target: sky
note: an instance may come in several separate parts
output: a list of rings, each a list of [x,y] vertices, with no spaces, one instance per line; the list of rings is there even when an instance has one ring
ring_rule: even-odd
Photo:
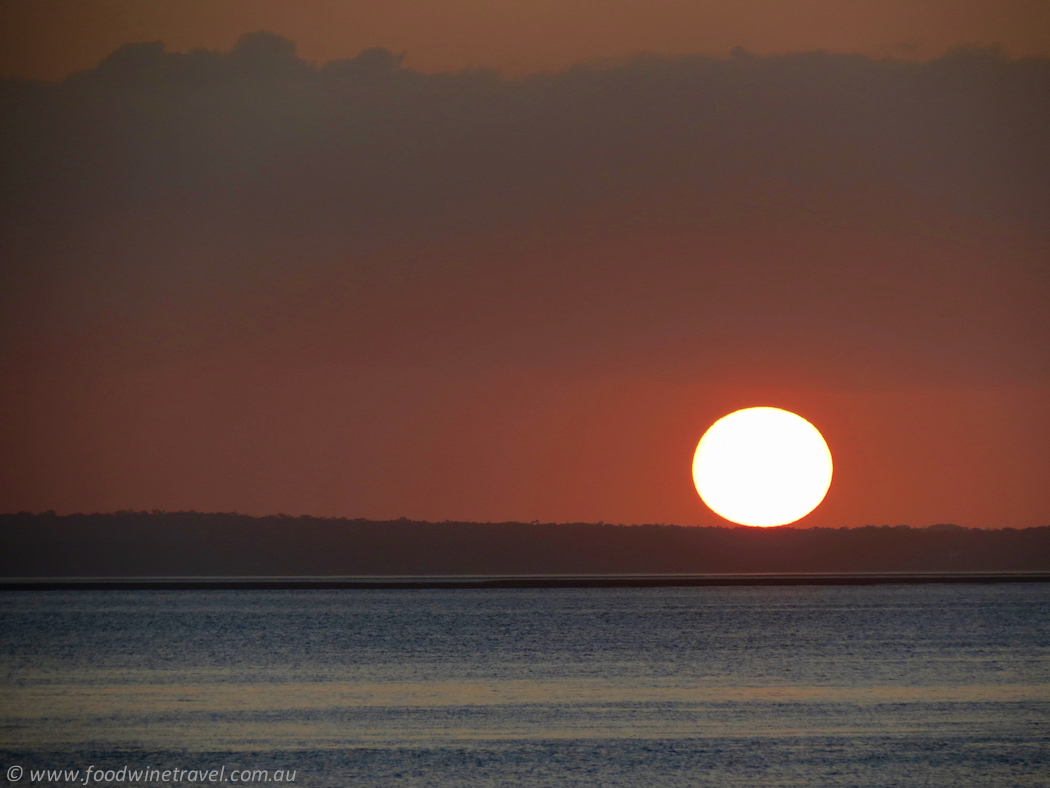
[[[797,412],[822,430],[836,462],[828,498],[798,526],[955,523],[976,528],[1050,525],[1050,229],[1050,2],[558,2],[224,3],[50,2],[0,4],[0,196],[0,511],[192,510],[438,520],[724,524],[699,501],[689,473],[695,443],[714,420],[738,408],[768,404]]]
[[[518,75],[545,70],[560,70],[584,61],[629,57],[645,51],[666,56],[697,54],[723,57],[738,46],[761,56],[819,50],[881,58],[928,59],[962,45],[1003,46],[1014,58],[1050,55],[1050,2],[1043,0],[668,0],[297,0],[149,0],[0,0],[5,23],[0,29],[0,76],[58,80],[75,71],[91,68],[120,45],[133,41],[164,41],[170,50],[181,52],[197,48],[226,51],[245,33],[267,29],[297,42],[300,55],[314,65],[351,56],[377,45],[406,55],[406,66],[429,73],[483,66]]]

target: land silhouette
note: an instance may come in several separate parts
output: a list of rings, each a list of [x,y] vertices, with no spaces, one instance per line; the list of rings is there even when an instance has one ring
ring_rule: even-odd
[[[79,577],[437,576],[462,575],[958,572],[1050,571],[1050,526],[1022,529],[970,529],[947,523],[916,529],[905,525],[850,528],[797,528],[691,527],[661,524],[420,522],[407,520],[379,521],[280,515],[257,517],[233,513],[151,512],[57,515],[22,513],[0,515],[0,576],[8,578]]]

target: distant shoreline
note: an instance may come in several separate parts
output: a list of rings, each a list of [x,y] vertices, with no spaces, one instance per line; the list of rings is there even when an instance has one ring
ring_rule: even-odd
[[[593,575],[401,577],[306,577],[182,578],[0,578],[0,591],[175,590],[383,590],[617,588],[761,586],[834,586],[853,585],[1043,583],[1050,582],[1050,572],[1008,572],[1002,573],[856,573],[693,575]]]
[[[235,514],[118,512],[113,514],[71,515],[0,514],[0,582],[90,582],[101,588],[118,579],[124,588],[129,580],[206,583],[265,582],[261,587],[316,587],[322,582],[333,588],[445,588],[458,577],[465,588],[494,587],[478,578],[500,581],[500,587],[554,587],[571,585],[579,587],[682,585],[731,585],[780,582],[813,582],[815,577],[834,578],[822,582],[906,582],[974,581],[981,576],[1050,575],[1050,526],[1022,529],[978,530],[944,524],[920,529],[890,526],[834,529],[691,527],[667,525],[626,526],[600,523],[494,523],[342,520],[304,517],[253,517]]]

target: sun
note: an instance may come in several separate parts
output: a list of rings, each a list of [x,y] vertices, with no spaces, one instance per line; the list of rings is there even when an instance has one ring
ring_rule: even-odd
[[[833,467],[831,453],[822,435],[810,422],[791,412],[771,407],[756,407],[736,411],[716,421],[701,438],[693,458],[692,473],[695,486],[703,502],[718,515],[736,524],[766,527],[789,524],[805,516],[820,504],[830,487]]]

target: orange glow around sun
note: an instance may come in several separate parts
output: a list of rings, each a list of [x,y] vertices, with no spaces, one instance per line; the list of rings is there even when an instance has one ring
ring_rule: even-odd
[[[829,489],[832,477],[832,457],[826,442],[814,426],[798,415],[778,408],[758,407],[736,411],[715,422],[702,437],[695,452],[692,469],[694,483],[703,502],[721,517],[741,525],[767,527],[789,524],[805,516],[820,504]]]

